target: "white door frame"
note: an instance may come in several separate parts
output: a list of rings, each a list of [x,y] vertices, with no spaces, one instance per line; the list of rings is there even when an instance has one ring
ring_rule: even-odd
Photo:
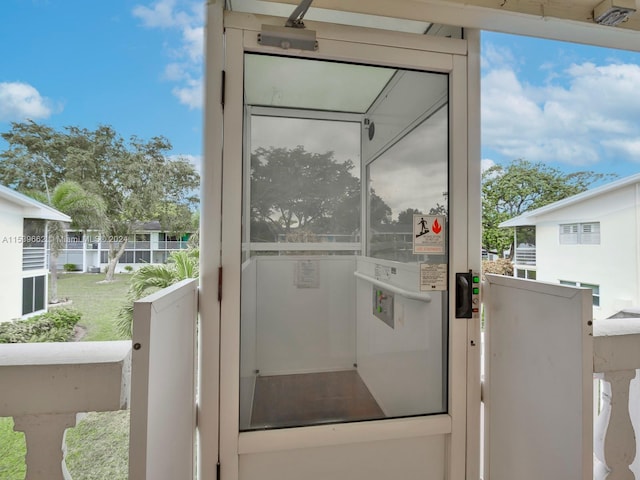
[[[224,29],[225,44],[224,67],[226,74],[223,125],[225,134],[222,154],[213,139],[219,139],[220,116],[209,118],[210,106],[217,102],[215,81],[207,84],[207,129],[205,133],[207,162],[203,176],[203,191],[209,191],[212,208],[207,210],[204,232],[211,242],[203,244],[217,250],[224,273],[221,286],[223,293],[219,316],[220,336],[202,331],[200,415],[209,411],[209,422],[199,421],[200,437],[200,479],[215,479],[213,468],[214,424],[210,416],[215,388],[209,385],[214,375],[206,372],[219,365],[211,352],[220,351],[219,454],[222,480],[239,479],[239,455],[307,447],[317,447],[446,434],[447,479],[461,480],[474,473],[478,451],[467,450],[476,447],[475,437],[479,436],[479,321],[450,318],[449,373],[449,414],[346,424],[239,433],[239,377],[240,305],[243,114],[243,52],[284,53],[281,49],[259,46],[256,37],[263,23],[282,25],[282,19],[225,12]],[[450,129],[457,138],[450,137],[450,248],[450,292],[454,291],[455,272],[480,269],[480,212],[479,112],[478,61],[468,62],[467,51],[478,52],[478,36],[475,31],[467,40],[449,39],[308,22],[307,27],[316,31],[320,47],[317,52],[286,51],[287,55],[450,73]],[[203,302],[216,302],[203,291],[208,280],[208,295],[215,293],[213,269],[202,281]],[[217,34],[209,34],[220,39],[220,10],[211,5],[209,20],[217,22]],[[220,221],[220,203],[222,218],[220,242],[214,237],[219,231],[214,224]],[[455,312],[455,296],[451,293],[449,301],[450,312]],[[468,96],[468,83],[475,98]],[[478,369],[467,376],[467,368]],[[208,72],[211,80],[218,72]],[[206,316],[215,320],[215,313]],[[221,65],[217,60],[211,68]],[[207,447],[201,442],[208,438]]]

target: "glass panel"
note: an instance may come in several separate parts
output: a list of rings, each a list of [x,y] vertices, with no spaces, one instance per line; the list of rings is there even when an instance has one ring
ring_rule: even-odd
[[[396,70],[385,68],[378,68],[338,63],[259,55],[245,55],[245,87],[246,103],[255,106],[271,106],[309,109],[342,112],[355,112],[364,113],[374,101],[379,93],[393,75]]]
[[[318,252],[338,252],[341,244],[349,254],[359,250],[360,202],[359,141],[360,123],[351,122],[253,115],[251,119],[250,221],[250,243],[262,242],[266,245],[253,245],[252,250],[277,251],[280,255],[310,253],[308,245],[296,250],[296,243],[314,244]],[[285,246],[267,245],[274,243],[291,245]]]
[[[389,303],[385,293],[375,296],[369,283],[363,288],[357,275],[362,253],[362,219],[377,225],[397,225],[409,231],[401,246],[385,257],[410,262],[417,279],[418,262],[448,264],[447,251],[429,256],[411,254],[413,211],[439,215],[446,230],[448,185],[448,119],[446,95],[448,84],[447,75],[413,72],[405,79],[421,78],[412,92],[396,76],[397,70],[286,58],[290,74],[331,71],[332,93],[316,80],[293,84],[280,70],[283,58],[260,56],[260,75],[249,67],[256,55],[245,56],[245,127],[242,279],[241,284],[240,429],[244,431],[433,414],[446,411],[447,346],[447,291],[434,292],[429,301],[396,299],[403,320],[394,325],[393,315],[383,323],[372,313],[373,302]],[[368,97],[358,108],[378,105],[398,94],[409,104],[420,103],[418,108],[397,107],[390,126],[369,111],[354,115],[350,97],[359,89]],[[364,121],[375,117],[379,125],[377,142],[387,137],[382,154],[370,164],[368,177],[361,175],[363,135],[369,135],[371,124]],[[287,99],[287,110],[278,102],[264,103],[264,83],[270,83]],[[366,177],[375,190],[363,188]],[[373,352],[363,348],[369,337]],[[438,88],[423,90],[432,80]]]
[[[24,238],[23,247],[32,248],[45,248],[45,242],[46,224],[45,220],[33,219],[24,219],[23,228],[24,226]]]
[[[34,278],[34,311],[44,310],[45,306],[45,276],[39,276]]]
[[[443,264],[442,258],[413,254],[413,222],[415,214],[448,216],[448,112],[445,106],[429,117],[410,133],[375,160],[368,167],[368,196],[369,212],[368,223],[369,253],[371,257],[402,262],[436,261]]]
[[[25,315],[30,313],[34,311],[33,304],[33,290],[34,292],[33,277],[23,278],[23,292],[22,297],[23,301],[22,314]]]

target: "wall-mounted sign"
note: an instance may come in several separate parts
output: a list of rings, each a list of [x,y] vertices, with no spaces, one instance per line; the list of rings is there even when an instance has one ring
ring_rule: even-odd
[[[319,262],[311,260],[301,260],[295,263],[294,281],[296,288],[319,288]]]
[[[425,292],[428,291],[443,291],[447,290],[447,264],[420,264],[420,290]]]
[[[413,253],[416,254],[445,254],[445,216],[441,215],[428,215],[414,214],[413,219]]]

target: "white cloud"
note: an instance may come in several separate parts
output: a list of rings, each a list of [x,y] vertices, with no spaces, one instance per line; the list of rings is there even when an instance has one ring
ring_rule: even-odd
[[[203,89],[202,78],[197,79],[187,79],[186,84],[180,87],[176,87],[171,91],[179,100],[182,104],[186,105],[191,109],[201,108],[203,103],[204,94]]]
[[[133,10],[133,15],[141,20],[145,27],[175,30],[180,32],[180,40],[178,45],[171,48],[167,53],[172,57],[173,61],[166,66],[163,77],[167,80],[179,84],[171,90],[181,103],[192,109],[201,108],[203,103],[202,82],[202,73],[204,42],[204,3],[186,0],[158,0],[148,5],[138,5]]]
[[[48,118],[53,112],[53,108],[51,102],[46,98],[41,96],[37,89],[28,84],[19,82],[0,82],[0,121],[19,121],[27,119],[41,119]]]
[[[481,162],[481,171],[484,172],[490,168],[496,165],[496,163],[491,159],[482,159]]]
[[[175,155],[170,155],[168,158],[173,161],[181,160],[185,160],[192,164],[200,175],[202,171],[202,162],[203,158],[201,155],[185,154],[177,154]]]
[[[545,85],[529,85],[513,64],[508,64],[509,55],[495,55],[486,63],[482,81],[482,116],[483,146],[490,148],[512,159],[523,158],[532,161],[557,161],[578,166],[589,166],[615,154],[630,160],[640,161],[640,99],[636,88],[640,83],[640,66],[633,64],[620,64],[598,65],[588,62],[571,65],[563,71],[551,72]],[[548,64],[540,67],[549,68]]]

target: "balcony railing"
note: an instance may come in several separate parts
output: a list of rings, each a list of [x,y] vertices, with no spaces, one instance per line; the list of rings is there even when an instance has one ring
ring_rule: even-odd
[[[597,320],[594,324],[594,364],[596,417],[594,427],[594,454],[596,461],[594,468],[594,479],[621,480],[640,479],[640,462],[633,460],[640,457],[639,445],[636,438],[640,431],[640,319],[635,318]]]
[[[517,265],[536,265],[536,247],[534,246],[532,247],[516,247],[515,254],[514,263]]]
[[[91,342],[0,345],[0,389],[3,393],[0,405],[0,416],[13,416],[16,430],[25,432],[27,444],[27,478],[31,480],[70,480],[64,464],[63,436],[66,429],[75,425],[77,412],[118,410],[128,408],[130,375],[131,341],[116,342]],[[640,320],[626,318],[595,321],[593,367],[596,380],[594,384],[594,396],[597,409],[594,428],[594,479],[621,480],[640,479],[640,461],[634,461],[639,448],[635,433],[640,431]],[[195,286],[184,283],[173,287],[168,303],[178,305],[185,300],[185,290],[194,291]],[[194,309],[181,308],[184,316],[193,325]],[[183,415],[193,416],[193,405],[189,404],[187,396]],[[168,325],[174,324],[183,329],[186,324],[170,316]],[[149,322],[156,323],[154,308],[148,308]],[[157,408],[174,400],[155,398]],[[195,330],[184,337],[189,343]],[[155,368],[164,372],[161,360]],[[192,458],[192,451],[187,451],[185,458]],[[186,303],[196,305],[191,299]],[[145,353],[144,346],[139,352]]]
[[[188,248],[188,241],[158,241],[158,245],[157,250],[179,250]]]
[[[112,342],[85,342],[6,344],[0,345],[0,389],[2,396],[0,403],[0,417],[14,417],[14,430],[24,432],[26,441],[26,478],[30,480],[70,480],[64,461],[64,433],[67,428],[75,426],[77,414],[83,412],[122,410],[128,408],[129,399],[131,342],[127,341]]]

